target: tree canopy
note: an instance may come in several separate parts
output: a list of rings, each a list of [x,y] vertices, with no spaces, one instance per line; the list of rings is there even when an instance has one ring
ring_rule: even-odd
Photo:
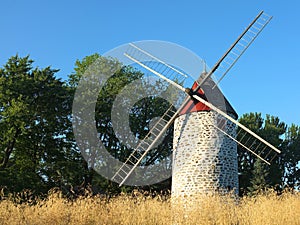
[[[0,188],[6,188],[13,193],[26,189],[32,189],[39,193],[45,193],[50,189],[56,186],[67,193],[72,192],[77,188],[95,187],[99,190],[114,193],[128,190],[132,187],[124,187],[120,189],[118,185],[98,175],[94,170],[92,161],[84,159],[75,141],[72,126],[72,106],[74,94],[80,80],[87,69],[96,62],[100,64],[119,65],[116,60],[103,57],[98,54],[93,54],[75,62],[74,71],[65,82],[56,77],[57,69],[33,67],[33,61],[29,56],[21,57],[17,55],[10,58],[0,69]],[[270,187],[280,190],[286,187],[299,189],[300,183],[300,127],[294,124],[288,126],[276,116],[268,115],[264,117],[259,113],[249,113],[241,116],[239,121],[245,125],[281,150],[282,154],[277,157],[271,166],[266,165],[248,152],[238,148],[238,158],[240,185],[241,194],[252,193]],[[141,78],[143,74],[128,66],[120,65],[120,69],[106,81],[104,87],[98,95],[95,111],[95,119],[99,138],[110,153],[116,158],[123,161],[127,158],[132,149],[118,139],[114,132],[111,112],[113,103],[125,86]],[[129,114],[129,125],[128,130],[137,138],[141,138],[147,134],[152,120],[160,116],[171,104],[163,99],[150,93],[155,91],[150,88],[148,98],[138,96],[140,90],[130,90],[132,95],[136,95],[141,98],[133,105]],[[163,142],[142,161],[144,165],[152,164],[170,154],[172,150],[173,131],[171,126]],[[165,182],[148,187],[142,187],[158,190],[170,188],[170,179]],[[157,80],[156,86],[160,87],[161,83]]]
[[[25,188],[33,188],[39,191],[44,191],[59,184],[59,175],[68,171],[64,171],[68,162],[67,154],[69,154],[71,143],[68,137],[71,131],[69,117],[71,98],[68,92],[68,87],[64,85],[64,82],[54,77],[57,70],[47,67],[43,69],[32,67],[33,61],[27,56],[22,58],[17,55],[10,58],[0,71],[0,130],[1,134],[0,139],[0,182],[1,186],[5,186],[14,191],[19,191]]]

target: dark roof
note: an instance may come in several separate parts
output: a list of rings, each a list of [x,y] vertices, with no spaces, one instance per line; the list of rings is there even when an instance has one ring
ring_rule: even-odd
[[[236,120],[238,117],[238,115],[229,102],[217,86],[215,86],[215,83],[211,78],[207,80],[197,92],[197,95],[212,104],[219,109],[227,113],[227,114],[231,114]],[[186,105],[181,111],[180,114],[185,114],[193,112],[204,111],[210,111],[211,109],[207,106],[200,102],[195,99],[191,98],[189,102]],[[193,91],[198,85],[195,81],[193,85],[191,88]]]
[[[227,113],[228,114],[233,114],[236,120],[238,117],[238,115],[232,106],[227,99],[223,94],[217,85],[216,87],[215,84],[215,83],[210,77],[201,87],[203,90],[208,102],[209,102],[215,106],[219,109]]]

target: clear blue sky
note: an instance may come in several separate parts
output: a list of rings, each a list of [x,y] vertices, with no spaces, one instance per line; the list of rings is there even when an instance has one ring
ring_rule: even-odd
[[[160,40],[173,42],[188,48],[193,51],[206,61],[209,66],[213,66],[216,61],[232,43],[240,33],[254,18],[259,11],[263,10],[274,17],[271,22],[246,52],[222,82],[221,87],[224,93],[240,115],[247,112],[260,112],[277,116],[288,124],[294,123],[300,126],[300,85],[300,43],[300,1],[277,1],[253,0],[249,1],[233,0],[184,1],[142,0],[109,1],[99,0],[88,1],[70,0],[53,0],[49,1],[27,0],[2,0],[0,4],[0,25],[1,29],[0,42],[0,64],[4,65],[8,58],[17,53],[21,56],[30,55],[36,66],[43,67],[50,65],[60,70],[57,76],[65,79],[73,70],[75,60],[96,52],[102,54],[115,47],[129,42],[143,40]]]

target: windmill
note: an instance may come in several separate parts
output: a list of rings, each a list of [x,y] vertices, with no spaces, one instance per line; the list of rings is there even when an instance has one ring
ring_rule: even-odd
[[[141,141],[114,175],[111,180],[123,185],[143,159],[170,126],[174,124],[172,183],[172,197],[192,196],[200,192],[228,191],[229,188],[238,191],[237,145],[247,150],[269,165],[280,151],[268,142],[237,121],[237,115],[218,87],[219,83],[251,44],[270,21],[272,17],[261,11],[212,68],[208,73],[205,69],[198,79],[188,88],[182,86],[186,77],[183,72],[159,59],[135,44],[131,43],[129,49],[123,54],[135,64],[157,76],[168,84],[175,87],[187,96],[176,110],[171,106],[160,118],[150,130],[145,139]],[[219,79],[214,80],[213,75]]]

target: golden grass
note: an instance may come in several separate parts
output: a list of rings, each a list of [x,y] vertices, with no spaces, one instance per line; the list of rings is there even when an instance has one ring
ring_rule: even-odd
[[[154,198],[146,197],[142,195],[133,196],[123,195],[107,200],[97,196],[91,197],[91,196],[79,198],[73,201],[69,201],[57,193],[50,194],[47,199],[37,201],[36,204],[26,203],[16,203],[8,199],[0,200],[0,224],[15,225],[13,224],[23,225],[72,224],[100,224],[133,225],[140,224],[145,225],[168,224],[203,224],[207,225],[212,224],[222,224],[257,225],[261,224],[266,225],[276,224],[280,225],[285,224],[300,224],[300,194],[285,193],[279,196],[272,192],[267,194],[262,194],[255,197],[245,197],[240,199],[238,203],[230,197],[225,197],[213,196],[202,199],[201,203],[187,213],[180,207],[171,206],[170,199],[162,200],[159,196]]]

